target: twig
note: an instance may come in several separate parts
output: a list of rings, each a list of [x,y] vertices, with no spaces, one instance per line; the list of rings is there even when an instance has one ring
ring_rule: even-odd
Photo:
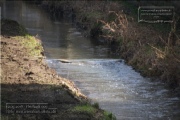
[[[148,45],[159,52],[165,56],[165,53],[157,48],[153,46],[148,43],[147,42]]]
[[[165,41],[161,36],[159,36],[160,40],[167,46],[168,45]]]

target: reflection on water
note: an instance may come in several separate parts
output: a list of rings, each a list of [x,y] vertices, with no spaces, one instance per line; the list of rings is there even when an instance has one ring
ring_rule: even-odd
[[[74,81],[76,85],[80,88],[81,91],[95,102],[95,101],[99,102],[101,107],[105,109],[114,113],[119,120],[150,120],[148,119],[157,120],[176,120],[180,119],[180,99],[172,94],[171,92],[164,88],[163,84],[159,82],[152,82],[150,79],[144,78],[138,73],[134,71],[131,67],[126,65],[122,60],[114,59],[88,59],[68,60],[72,63],[62,63],[58,60],[50,59],[47,61],[49,65],[57,71],[60,75],[64,77]]]
[[[53,21],[43,10],[39,8],[35,5],[28,5],[23,2],[19,1],[17,2],[10,1],[12,2],[5,2],[3,8],[3,15],[2,13],[3,18],[9,18],[15,20],[24,25],[29,32],[30,33],[39,37],[43,42],[44,48],[45,48],[46,56],[50,58],[65,58],[69,59],[76,58],[107,58],[116,57],[111,54],[110,49],[106,46],[96,45],[88,38],[83,37],[81,33],[77,31],[77,30],[73,24],[72,26],[71,22],[70,22],[66,20],[58,21],[57,20]]]
[[[124,64],[123,60],[113,59],[117,57],[112,55],[110,49],[106,46],[95,44],[89,39],[82,36],[71,23],[66,20],[58,21],[57,20],[53,21],[48,15],[35,5],[28,5],[20,1],[16,2],[13,1],[1,2],[2,9],[2,18],[9,18],[15,20],[24,25],[31,34],[39,36],[43,43],[47,58],[48,58],[47,63],[53,68],[55,68],[60,75],[74,81],[81,91],[93,100],[99,102],[101,107],[112,112],[117,116],[118,120],[180,120],[180,100],[176,96],[172,95],[169,91],[165,89],[163,83],[153,82],[149,79],[146,79],[141,76],[130,67]],[[73,63],[62,63],[56,59],[68,59]]]

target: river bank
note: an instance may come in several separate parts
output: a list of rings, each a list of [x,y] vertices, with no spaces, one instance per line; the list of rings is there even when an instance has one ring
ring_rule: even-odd
[[[20,25],[16,22],[11,20],[4,20],[4,18],[1,22],[2,31],[1,40],[1,117],[3,120],[10,119],[53,119],[70,120],[74,119],[81,120],[88,119],[97,120],[101,119],[106,120],[115,119],[112,114],[100,109],[98,103],[91,105],[89,101],[79,90],[74,84],[73,82],[59,76],[57,74],[54,70],[50,69],[46,64],[42,46],[40,40],[28,34],[26,30]],[[54,108],[58,111],[52,111],[45,114],[43,113],[39,114],[40,111],[37,111],[38,114],[26,114],[22,112],[27,112],[26,109],[13,109],[9,108],[7,112],[7,103],[15,103],[20,105],[28,103],[47,103],[49,108]],[[16,110],[22,111],[20,113],[16,114],[18,111]],[[32,108],[30,112],[35,111]],[[11,113],[6,113],[9,111]]]
[[[84,33],[84,36],[96,38],[99,43],[105,44],[109,44],[113,48],[115,48],[115,53],[125,59],[127,64],[131,65],[134,69],[138,71],[144,76],[149,77],[160,80],[166,83],[167,86],[178,91],[180,84],[180,55],[179,53],[180,49],[179,30],[179,24],[178,13],[173,24],[154,24],[138,23],[136,16],[138,7],[138,3],[133,3],[136,5],[129,4],[128,2],[124,2],[120,1],[118,2],[108,1],[110,2],[102,1],[43,1],[39,4],[41,4],[43,8],[50,12],[52,16],[67,17],[73,21],[80,30],[80,31]],[[164,2],[163,5],[174,5],[174,3],[168,2]],[[161,3],[154,3],[149,2],[148,5],[154,4],[157,5]],[[145,2],[140,5],[146,4]],[[131,6],[131,9],[127,8]]]

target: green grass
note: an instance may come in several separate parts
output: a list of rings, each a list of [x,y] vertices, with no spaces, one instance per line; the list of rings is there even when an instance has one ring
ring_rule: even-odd
[[[99,102],[98,104],[97,102],[92,105],[92,106],[96,108],[97,109],[99,109]]]
[[[72,109],[72,112],[82,113],[86,113],[92,115],[94,115],[96,112],[97,111],[96,108],[93,107],[93,106],[86,104],[88,105],[81,105],[77,106]]]
[[[21,44],[28,49],[29,53],[27,53],[31,56],[41,56],[41,54],[43,50],[43,48],[40,42],[41,41],[38,41],[35,37],[30,35],[25,35],[27,36],[20,36],[14,37],[18,40],[20,40]]]
[[[100,110],[99,105],[98,103],[94,103],[93,105],[89,104],[80,105],[76,106],[72,109],[70,110],[74,113],[78,113],[76,114],[80,113],[79,114],[81,113],[86,114],[92,117],[93,119],[94,115],[95,117],[97,113],[101,113],[103,115],[101,120],[116,120],[116,118],[113,114],[103,110]]]
[[[15,39],[20,41],[24,47],[28,49],[28,54],[32,56],[41,56],[41,54],[43,51],[42,45],[41,44],[39,40],[38,40],[34,37],[28,34],[27,30],[21,25],[17,22],[13,20],[6,19],[2,19],[1,21],[2,35],[9,36],[11,36],[15,38]]]
[[[103,115],[104,113],[104,117],[103,120],[116,120],[116,118],[113,114],[106,111],[104,111]]]

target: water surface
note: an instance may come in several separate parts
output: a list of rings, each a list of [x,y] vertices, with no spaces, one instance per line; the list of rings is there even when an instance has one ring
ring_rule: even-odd
[[[155,82],[150,79],[142,77],[139,73],[135,72],[131,67],[125,64],[123,60],[119,59],[113,54],[108,46],[98,44],[90,39],[83,36],[70,21],[64,19],[60,21],[56,20],[52,20],[49,14],[45,13],[41,8],[35,5],[29,5],[24,3],[20,1],[16,2],[13,1],[9,2],[3,2],[1,12],[2,10],[2,17],[12,19],[17,21],[25,26],[29,33],[38,37],[41,39],[44,47],[48,65],[56,70],[58,74],[75,82],[75,83],[84,94],[91,98],[93,102],[98,102],[102,108],[107,110],[115,114],[118,120],[180,120],[180,99],[171,92],[165,88],[161,82]],[[57,59],[67,59],[72,63],[62,63]]]

